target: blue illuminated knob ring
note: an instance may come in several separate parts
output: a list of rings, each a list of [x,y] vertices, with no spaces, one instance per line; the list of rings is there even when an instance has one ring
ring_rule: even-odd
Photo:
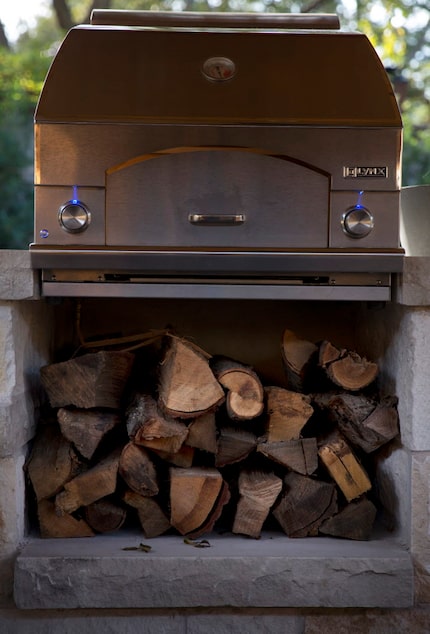
[[[366,208],[360,205],[357,205],[346,210],[342,217],[341,221],[343,230],[349,237],[357,239],[365,237],[371,232],[374,227],[374,219],[370,211]]]
[[[64,230],[70,233],[80,233],[87,229],[91,220],[91,213],[85,204],[80,201],[74,200],[70,200],[61,206],[58,213],[58,217],[60,225]]]

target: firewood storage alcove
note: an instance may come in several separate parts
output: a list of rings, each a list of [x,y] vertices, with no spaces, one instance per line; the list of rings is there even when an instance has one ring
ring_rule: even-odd
[[[315,466],[298,476],[296,466],[279,465],[277,453],[289,442],[273,428],[271,442],[264,438],[264,413],[254,434],[247,430],[244,421],[232,420],[216,433],[224,442],[224,450],[229,455],[231,439],[239,435],[242,445],[252,436],[259,451],[251,447],[259,473],[262,463],[267,477],[260,500],[246,493],[256,487],[249,461],[237,485],[241,495],[242,515],[236,528],[217,523],[224,504],[228,509],[230,493],[224,490],[223,500],[218,466],[213,456],[202,469],[205,478],[183,478],[191,474],[193,459],[175,465],[171,449],[164,451],[165,466],[158,477],[164,490],[164,508],[173,512],[175,526],[160,530],[152,521],[161,508],[154,503],[152,512],[141,508],[141,517],[146,518],[147,535],[137,520],[141,497],[122,480],[122,505],[135,520],[126,519],[119,530],[100,533],[91,527],[78,538],[52,537],[50,520],[60,507],[78,523],[85,521],[81,500],[76,501],[77,491],[66,487],[58,495],[56,512],[52,495],[43,513],[41,539],[32,494],[29,499],[32,528],[30,540],[17,562],[15,573],[15,599],[20,608],[190,608],[198,606],[271,607],[359,606],[398,607],[411,605],[412,570],[409,554],[399,542],[403,539],[398,516],[397,484],[393,483],[390,464],[401,442],[396,430],[378,452],[367,475],[360,472],[360,460],[343,478],[361,489],[350,493],[339,488],[339,481],[330,480],[328,466],[336,459],[329,439],[325,446],[309,448],[300,431],[292,435],[305,462],[319,461],[319,470],[326,468],[327,475],[310,505],[330,497],[322,503],[331,508],[334,490],[344,506],[353,509],[358,501],[365,504],[359,513],[364,522],[361,534],[350,539],[333,536],[333,530],[281,530],[279,520],[265,517],[277,498],[280,509],[285,478],[316,483],[312,475]],[[55,307],[55,340],[50,367],[78,355],[95,353],[98,341],[169,329],[189,351],[195,346],[210,354],[238,360],[257,374],[268,399],[268,387],[283,389],[289,385],[280,347],[286,332],[306,342],[328,341],[339,350],[349,350],[378,366],[377,390],[380,397],[396,395],[396,382],[392,368],[396,329],[384,329],[388,309],[384,305],[355,302],[316,302],[239,300],[105,299],[64,300]],[[195,495],[199,498],[199,511],[206,502],[211,510],[215,500],[221,500],[214,517],[196,516],[183,501]],[[131,441],[128,446],[141,457],[161,448],[149,442],[144,449]],[[70,411],[54,404],[53,410],[66,427]],[[85,393],[85,387],[67,380],[63,389]],[[102,508],[103,521],[123,522]],[[376,507],[368,500],[367,492],[371,487],[377,498]],[[220,404],[229,388],[225,385],[218,393]],[[214,429],[210,427],[208,444],[216,441]],[[145,472],[145,484],[150,487],[155,483]],[[168,499],[173,489],[177,490],[176,502]],[[128,420],[130,435],[139,433]],[[269,469],[268,453],[277,458]],[[138,375],[147,380],[144,370],[138,365]],[[395,326],[398,317],[394,310],[390,317]],[[218,406],[225,417],[226,403]],[[134,466],[135,455],[131,455],[128,465]],[[250,515],[253,519],[251,529],[246,524]],[[48,481],[37,477],[42,488]],[[83,341],[89,347],[78,350]]]

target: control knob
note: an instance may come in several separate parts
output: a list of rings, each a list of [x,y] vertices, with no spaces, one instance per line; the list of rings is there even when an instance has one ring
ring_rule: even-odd
[[[75,200],[70,200],[60,207],[58,214],[59,223],[63,229],[70,233],[79,233],[86,230],[91,220],[91,215],[89,210],[83,202]]]
[[[368,235],[374,227],[374,220],[372,215],[368,209],[360,205],[349,208],[343,215],[342,220],[342,228],[347,235],[353,238],[362,238]]]

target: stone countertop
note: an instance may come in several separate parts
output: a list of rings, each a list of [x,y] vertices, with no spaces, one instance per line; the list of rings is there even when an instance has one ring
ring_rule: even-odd
[[[40,299],[39,273],[31,268],[30,253],[26,250],[0,250],[0,300],[9,301],[36,299]],[[396,277],[393,286],[393,301],[398,304],[410,306],[430,306],[430,257],[418,256],[406,256],[404,263],[404,273]]]

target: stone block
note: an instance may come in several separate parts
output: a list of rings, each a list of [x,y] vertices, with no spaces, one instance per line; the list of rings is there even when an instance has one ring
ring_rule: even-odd
[[[375,539],[368,542],[356,542],[326,538],[289,539],[282,535],[269,533],[257,541],[230,535],[214,535],[209,537],[211,547],[202,549],[186,545],[179,536],[165,536],[149,540],[153,550],[147,553],[123,550],[139,543],[142,536],[121,533],[113,536],[99,536],[95,538],[35,540],[27,545],[18,557],[15,569],[15,600],[18,607],[25,609],[129,608],[262,607],[406,607],[413,603],[413,574],[410,554],[389,540]]]
[[[39,276],[37,271],[32,270],[30,260],[30,253],[26,250],[9,250],[5,249],[0,251],[0,299],[5,300],[13,300],[36,299],[40,297],[39,286]]]
[[[24,454],[13,457],[0,459],[0,480],[1,484],[0,491],[0,605],[8,605],[12,597],[13,583],[13,566],[19,543],[23,540],[25,528],[24,506],[25,502],[25,483],[23,467],[24,463]]]
[[[429,514],[430,502],[430,452],[415,452],[412,456],[412,492],[411,503],[413,511],[411,515],[412,532],[411,537],[411,549],[414,557],[418,559],[422,565],[426,565],[430,567],[430,518]]]
[[[411,452],[403,447],[398,442],[381,450],[375,459],[376,469],[376,476],[374,485],[377,496],[383,507],[382,524],[402,543],[408,548],[411,542]]]
[[[383,634],[399,634],[403,632],[409,632],[415,634],[428,634],[430,630],[430,612],[423,609],[413,609],[411,610],[398,610],[386,611],[378,610],[372,611],[368,610],[362,613],[309,615],[306,616],[304,634],[362,634],[366,633]]]
[[[42,302],[18,302],[14,303],[0,302],[0,357],[3,361],[0,365],[0,457],[13,455],[15,451],[27,443],[34,435],[37,413],[42,397],[39,375],[40,367],[49,361],[52,333],[50,308]]]
[[[109,634],[186,634],[186,617],[176,614],[169,616],[161,614],[144,614],[140,613],[134,614],[96,613],[82,612],[73,613],[67,612],[56,612],[26,613],[16,610],[0,610],[0,633],[5,634],[92,634],[96,633]]]
[[[252,610],[251,614],[247,613],[239,614],[221,614],[217,613],[192,615],[187,617],[187,634],[228,634],[303,634],[305,617],[301,616],[278,613],[261,614],[256,610]]]

